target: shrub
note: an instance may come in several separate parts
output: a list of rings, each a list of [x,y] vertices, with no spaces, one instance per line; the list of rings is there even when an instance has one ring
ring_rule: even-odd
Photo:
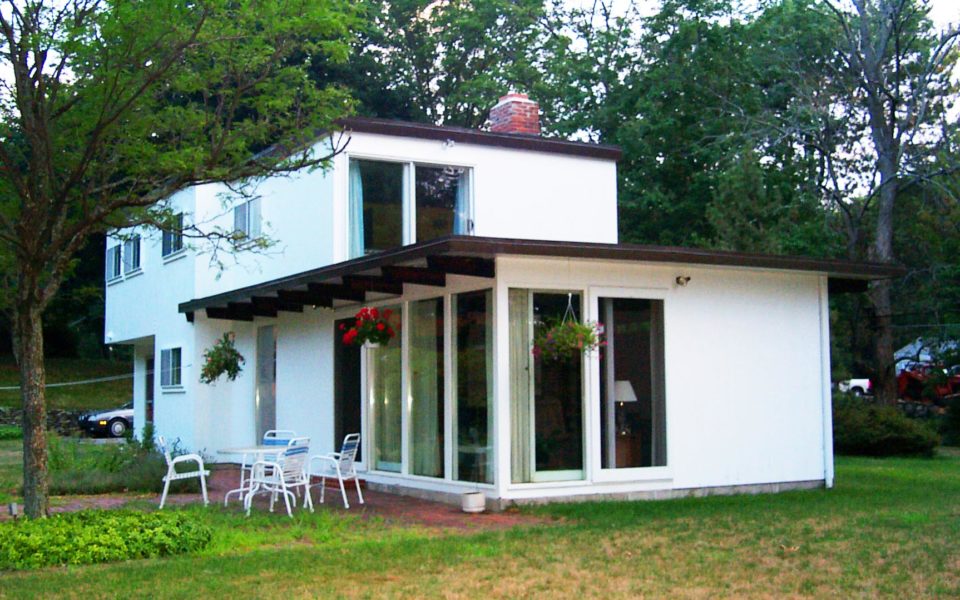
[[[834,446],[838,454],[874,456],[933,456],[936,447],[939,443],[939,438],[935,431],[925,424],[908,417],[895,407],[873,405],[860,398],[846,395],[835,396],[833,409]]]
[[[941,421],[940,430],[943,436],[945,444],[956,445],[960,445],[960,397],[955,397],[949,401],[946,412]]]
[[[96,445],[58,437],[52,435],[49,440],[50,490],[52,494],[93,494],[130,491],[149,492],[161,492],[163,484],[162,479],[168,469],[163,455],[157,451],[151,440],[142,443],[132,439],[124,444],[112,444]],[[195,479],[172,482],[170,490],[175,493],[199,492],[199,481]],[[179,451],[175,448],[172,453],[176,455]]]
[[[46,519],[24,520],[0,523],[0,570],[28,569],[57,565],[74,565],[166,556],[200,550],[208,545],[212,536],[210,527],[198,521],[196,516],[180,512],[152,513],[90,510],[57,515]]]
[[[22,429],[20,427],[12,425],[0,425],[0,441],[5,440],[17,440],[22,439],[23,435]]]

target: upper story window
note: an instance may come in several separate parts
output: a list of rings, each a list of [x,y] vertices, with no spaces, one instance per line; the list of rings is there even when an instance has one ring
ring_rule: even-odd
[[[139,235],[135,235],[129,239],[125,240],[123,246],[123,263],[124,273],[132,273],[140,270],[141,258],[141,239]]]
[[[106,278],[108,281],[121,277],[121,246],[120,244],[107,248],[106,261]]]
[[[162,238],[162,256],[169,256],[183,249],[183,213],[177,213],[174,217],[173,229],[168,231],[163,231]]]
[[[234,232],[244,239],[255,239],[259,237],[261,232],[260,198],[255,198],[242,203],[234,207]]]
[[[368,160],[351,160],[349,176],[349,234],[350,256],[354,257],[448,235],[471,233],[472,225],[470,218],[470,169],[458,167]]]

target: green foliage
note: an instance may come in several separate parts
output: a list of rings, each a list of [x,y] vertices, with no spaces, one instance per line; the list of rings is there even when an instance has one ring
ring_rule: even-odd
[[[204,351],[204,363],[201,371],[200,382],[207,384],[211,384],[221,376],[225,374],[228,380],[233,382],[242,370],[242,364],[246,361],[235,347],[235,334],[230,332],[224,334],[212,347]]]
[[[946,412],[943,417],[940,423],[940,433],[942,434],[944,444],[956,446],[960,446],[960,397],[956,397],[951,399],[948,403]]]
[[[896,408],[891,406],[878,406],[856,397],[843,394],[835,396],[833,406],[834,447],[838,454],[873,456],[933,456],[940,441],[935,431],[925,423],[909,418]]]
[[[51,476],[50,489],[52,494],[93,494],[134,491],[145,492],[158,492],[162,490],[162,480],[167,470],[165,458],[155,448],[152,441],[141,443],[135,440],[130,440],[123,444],[93,444],[51,435],[49,442],[49,464]],[[194,479],[171,482],[171,491],[178,493],[199,492],[199,481]],[[171,454],[181,453],[175,447]]]
[[[0,425],[0,440],[20,440],[23,436],[23,432],[20,427],[11,425]]]
[[[349,87],[360,104],[359,111],[366,115],[478,128],[486,120],[488,109],[511,87],[531,92],[542,78],[534,62],[542,30],[539,23],[545,12],[543,0],[455,0],[444,2],[425,0],[366,0],[358,4],[365,21],[353,46],[354,56],[348,63],[334,64],[320,56],[312,60],[312,76],[322,84],[338,83]]]
[[[212,534],[210,527],[183,512],[148,513],[114,510],[110,511],[85,511],[57,515],[47,518],[0,523],[0,570],[31,569],[59,565],[76,565],[168,556],[202,550],[210,541]]]
[[[561,320],[553,319],[542,323],[538,323],[535,329],[533,354],[546,360],[560,360],[591,352],[604,344],[602,325],[596,322],[581,322],[574,319]]]

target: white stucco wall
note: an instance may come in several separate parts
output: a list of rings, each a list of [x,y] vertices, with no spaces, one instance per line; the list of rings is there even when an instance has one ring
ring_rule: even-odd
[[[513,484],[502,480],[497,489],[503,498],[521,498],[825,480],[825,465],[833,456],[825,453],[823,432],[830,415],[824,416],[824,376],[821,360],[821,286],[826,284],[819,275],[742,269],[607,263],[588,261],[512,258],[497,260],[498,301],[505,305],[508,288],[581,290],[587,299],[598,296],[639,295],[664,300],[665,383],[667,434],[667,467],[653,469],[599,470],[599,443],[593,443],[585,459],[586,481],[551,485]],[[593,440],[599,440],[599,403],[590,402],[585,424]],[[497,463],[502,472],[509,472],[509,440],[499,438]],[[589,384],[597,394],[598,359],[593,356],[587,374]],[[509,363],[508,348],[498,348],[498,372],[506,372]],[[586,302],[584,319],[597,319],[595,303]],[[498,381],[498,397],[509,397],[509,381]],[[500,430],[509,430],[509,420],[504,409],[498,415]],[[678,274],[692,277],[687,287],[675,284]],[[507,333],[505,319],[497,323],[502,337]]]

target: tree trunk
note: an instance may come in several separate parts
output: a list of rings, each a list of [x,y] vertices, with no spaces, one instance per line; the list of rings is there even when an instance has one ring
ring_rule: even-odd
[[[889,280],[879,280],[872,284],[869,294],[873,312],[872,326],[873,330],[873,370],[876,378],[873,384],[873,391],[877,401],[884,404],[895,405],[898,397],[898,391],[895,370],[892,318],[891,288],[893,283]]]
[[[874,383],[874,395],[881,404],[896,405],[898,395],[896,382],[892,324],[892,282],[888,280],[878,280],[871,285],[869,296],[873,311],[873,369],[876,379]],[[888,141],[875,133],[875,142],[880,149],[878,159],[880,179],[879,199],[874,241],[871,251],[871,258],[876,261],[889,263],[894,261],[893,236],[893,213],[898,191],[897,170],[895,160],[896,150],[890,142],[885,146],[879,143]]]
[[[21,395],[23,408],[23,489],[25,514],[31,518],[48,516],[49,506],[48,460],[47,450],[45,384],[42,311],[28,302],[17,306],[14,327],[14,346],[20,374]]]

